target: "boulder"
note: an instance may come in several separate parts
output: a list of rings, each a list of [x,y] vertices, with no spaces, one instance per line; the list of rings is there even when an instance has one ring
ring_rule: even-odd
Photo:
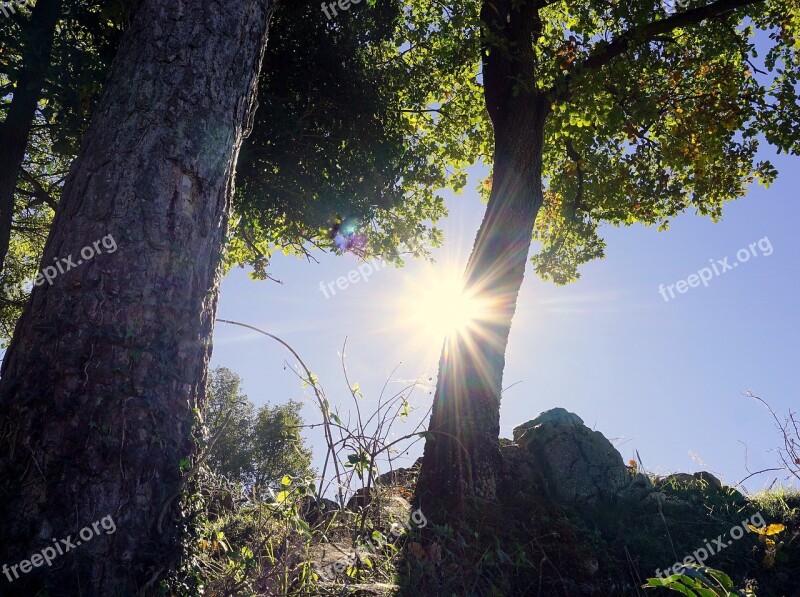
[[[393,486],[410,486],[414,484],[418,476],[422,461],[421,456],[413,465],[407,468],[399,468],[391,470],[381,475],[376,478],[376,485]]]
[[[346,510],[353,512],[358,512],[369,505],[372,500],[375,490],[374,486],[368,490],[365,486],[355,491],[346,504]]]
[[[715,476],[709,472],[705,471],[694,473],[695,479],[706,482],[713,488],[719,491],[723,488],[721,481]]]
[[[515,428],[513,432],[515,443],[532,458],[532,466],[538,468],[550,491],[560,500],[571,503],[609,501],[630,483],[630,476],[620,454],[602,434],[586,427],[580,417],[560,407],[541,413],[537,418]]]
[[[361,488],[355,491],[346,504],[346,510],[356,513],[369,507],[373,509],[373,514],[379,517],[389,519],[393,517],[399,519],[403,520],[407,519],[411,509],[410,503],[403,497],[395,493],[390,489],[385,489],[381,487],[372,487],[368,492],[366,488]]]
[[[313,496],[303,496],[300,500],[298,506],[299,515],[304,520],[311,525],[316,524],[322,518],[329,518],[327,515],[340,510],[339,506],[332,500],[325,498],[316,498]]]
[[[502,439],[500,449],[502,459],[503,471],[501,495],[507,503],[525,503],[542,498],[551,497],[548,493],[548,484],[541,471],[541,467],[527,451],[512,442],[504,443]]]
[[[705,483],[712,489],[720,491],[724,488],[721,482],[716,476],[706,471],[702,471],[693,474],[685,473],[677,473],[669,475],[661,480],[661,484],[665,484],[701,488]]]
[[[649,477],[643,473],[639,473],[634,476],[629,485],[621,490],[617,495],[622,499],[629,502],[639,502],[655,491],[653,484]]]
[[[651,493],[644,498],[641,503],[643,507],[654,512],[661,512],[667,496],[662,492],[657,491],[652,493]]]

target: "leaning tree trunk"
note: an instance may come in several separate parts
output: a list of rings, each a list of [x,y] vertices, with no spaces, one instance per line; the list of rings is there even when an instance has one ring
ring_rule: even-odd
[[[431,436],[426,442],[417,494],[421,508],[434,519],[450,519],[463,516],[477,500],[496,500],[501,461],[498,441],[500,398],[506,347],[520,287],[522,283],[536,217],[543,201],[541,180],[544,125],[548,107],[544,97],[537,93],[531,81],[535,68],[531,44],[537,21],[530,1],[514,7],[515,0],[487,1],[481,14],[489,39],[506,38],[513,51],[501,51],[495,44],[485,46],[483,61],[485,99],[494,130],[495,144],[492,193],[465,274],[465,289],[491,305],[491,320],[477,322],[472,330],[446,339],[439,365],[439,373],[429,429]],[[531,82],[527,89],[519,84],[525,81]]]
[[[272,0],[229,0],[223,4],[196,0],[141,0],[133,10],[108,84],[65,185],[44,253],[42,267],[60,265],[64,271],[34,289],[3,362],[0,396],[0,559],[12,572],[0,574],[1,595],[114,595],[155,594],[155,584],[176,561],[184,535],[178,500],[185,471],[196,451],[192,437],[204,391],[220,275],[220,260],[228,222],[236,158],[255,105],[255,85],[266,41]],[[74,547],[47,565],[13,571],[12,566],[70,536]]]
[[[5,120],[0,126],[0,273],[3,269],[9,247],[13,220],[15,191],[37,106],[50,64],[52,47],[56,26],[62,11],[62,0],[39,0],[33,8],[31,16],[22,28],[22,64]]]

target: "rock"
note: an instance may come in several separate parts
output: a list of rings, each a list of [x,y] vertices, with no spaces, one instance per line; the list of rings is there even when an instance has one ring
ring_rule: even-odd
[[[674,473],[664,478],[659,482],[662,484],[682,486],[694,488],[700,488],[706,484],[711,488],[718,491],[722,491],[723,486],[720,480],[712,474],[706,471],[703,471],[692,474],[686,473]]]
[[[371,501],[374,493],[374,488],[367,489],[366,487],[362,487],[354,492],[346,504],[346,509],[352,512],[357,512],[362,509],[367,507]]]
[[[371,515],[381,526],[385,521],[387,525],[392,522],[403,522],[408,520],[411,510],[411,504],[404,498],[389,491],[372,487],[368,493],[364,487],[354,493],[347,503],[346,510],[357,512],[370,506]]]
[[[666,515],[671,516],[682,516],[697,511],[697,508],[691,503],[684,500],[671,498],[664,500],[661,511]]]
[[[376,485],[393,486],[408,486],[414,484],[419,474],[422,458],[420,457],[411,467],[405,468],[399,468],[392,470],[377,477],[375,481]]]
[[[657,491],[651,493],[644,498],[641,503],[643,507],[656,512],[661,512],[664,503],[666,499],[666,494],[662,492]]]
[[[650,479],[647,475],[638,472],[634,477],[628,486],[624,488],[617,494],[620,498],[630,502],[638,502],[644,499],[654,491],[653,485]]]
[[[304,496],[299,500],[298,511],[301,518],[311,525],[313,525],[317,522],[324,516],[340,510],[339,506],[333,501],[326,498],[315,498],[312,496]]]
[[[544,412],[535,419],[513,429],[515,443],[533,458],[533,465],[539,468],[549,487],[559,499],[568,502],[593,502],[609,500],[629,484],[630,479],[621,455],[603,435],[586,427],[579,416],[562,408],[557,408]]]
[[[547,483],[533,457],[519,446],[512,443],[500,446],[503,466],[503,474],[501,484],[501,494],[505,501],[513,503],[523,503],[536,500],[547,496]]]
[[[706,471],[694,473],[694,478],[700,481],[705,481],[712,487],[717,490],[721,491],[723,487],[721,481],[717,477],[710,473]]]
[[[313,544],[310,548],[309,553],[313,569],[319,576],[321,580],[332,580],[338,576],[343,576],[347,567],[355,564],[356,560],[354,551],[352,541],[335,541],[337,542]]]
[[[381,505],[381,517],[385,519],[388,527],[391,523],[395,522],[399,524],[403,524],[410,519],[412,507],[409,501],[399,495],[388,495]]]
[[[665,484],[676,485],[692,485],[695,483],[695,479],[693,475],[688,473],[674,473],[662,479],[661,483]]]

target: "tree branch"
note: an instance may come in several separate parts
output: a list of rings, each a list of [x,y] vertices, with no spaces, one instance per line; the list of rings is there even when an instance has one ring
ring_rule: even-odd
[[[751,5],[765,2],[765,0],[719,0],[707,5],[675,14],[663,20],[655,21],[629,29],[610,42],[600,42],[585,60],[560,78],[547,93],[551,100],[564,99],[569,95],[579,74],[585,71],[599,69],[627,51],[635,44],[650,41],[677,28],[697,24],[707,19],[719,16],[736,9]]]
[[[25,169],[21,169],[20,174],[22,179],[26,181],[34,187],[35,191],[34,197],[39,200],[47,204],[52,209],[55,211],[57,207],[57,202],[44,188],[36,178]]]

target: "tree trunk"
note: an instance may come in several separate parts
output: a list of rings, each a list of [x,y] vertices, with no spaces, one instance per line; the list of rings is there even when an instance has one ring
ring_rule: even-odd
[[[548,107],[544,97],[537,93],[533,84],[526,87],[519,83],[532,80],[535,66],[531,44],[538,22],[531,1],[514,7],[514,0],[485,2],[482,17],[486,30],[509,41],[513,51],[504,51],[485,45],[483,61],[485,100],[494,127],[495,145],[492,192],[465,274],[465,288],[491,305],[492,319],[478,322],[471,331],[447,339],[440,359],[437,385],[429,429],[432,435],[426,442],[418,490],[418,501],[426,515],[441,520],[463,517],[476,500],[496,500],[498,496],[498,473],[501,469],[499,445],[499,412],[505,352],[518,294],[522,283],[536,217],[543,202],[541,177],[544,127]]]
[[[57,22],[61,18],[62,0],[40,0],[35,5],[29,18],[22,29],[22,65],[5,120],[0,126],[0,273],[2,273],[9,248],[14,211],[15,190],[37,106],[50,64],[53,41]]]
[[[229,0],[223,4],[194,0],[141,0],[132,12],[108,84],[65,185],[42,260],[43,266],[63,265],[65,271],[34,289],[3,362],[0,392],[0,564],[9,565],[0,575],[2,595],[110,595],[155,594],[155,584],[176,561],[184,535],[178,499],[182,489],[182,473],[196,452],[192,436],[205,388],[223,245],[227,229],[236,159],[255,105],[255,89],[273,3],[269,0]],[[71,536],[74,547],[48,564],[14,574],[13,565]]]

